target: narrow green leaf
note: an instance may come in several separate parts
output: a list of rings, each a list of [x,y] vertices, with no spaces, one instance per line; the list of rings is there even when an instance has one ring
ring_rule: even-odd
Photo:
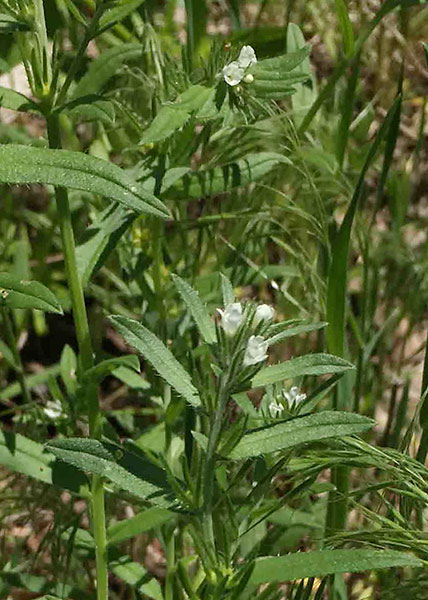
[[[26,96],[12,89],[7,88],[0,86],[0,106],[12,110],[24,112],[31,111],[39,111],[38,105]]]
[[[114,164],[82,153],[63,150],[56,150],[9,144],[11,145],[0,145],[0,182],[10,184],[42,183],[65,187],[94,193],[109,197],[114,200],[139,213],[148,213],[165,218],[170,216],[169,212],[162,202],[131,179],[121,168]]]
[[[346,412],[332,411],[326,411],[314,414],[295,418],[290,420],[251,431],[244,436],[231,452],[229,456],[233,459],[243,459],[268,453],[291,448],[302,444],[316,442],[323,439],[335,437],[342,437],[365,431],[373,427],[374,421],[361,415]]]
[[[302,334],[321,329],[327,326],[329,324],[325,322],[318,323],[314,323],[298,325],[297,326],[286,329],[267,339],[269,346],[271,346],[289,337]]]
[[[206,0],[184,0],[187,16],[187,37],[188,57],[190,61],[196,54],[199,49],[202,40],[206,33],[207,21],[207,7]]]
[[[336,154],[337,160],[341,168],[342,168],[347,147],[354,110],[356,87],[359,79],[360,55],[358,54],[351,65],[351,71],[346,88],[342,103],[341,116],[338,128],[336,147]]]
[[[117,544],[142,533],[156,528],[174,518],[174,513],[166,509],[158,507],[152,507],[137,513],[134,517],[122,520],[112,525],[108,529],[108,541],[109,545]]]
[[[225,307],[229,304],[233,303],[235,300],[235,294],[233,286],[231,282],[227,276],[222,273],[220,273],[222,292],[223,304]]]
[[[139,143],[141,145],[158,142],[170,137],[174,133],[184,126],[190,117],[189,111],[168,105],[162,107],[148,128],[144,133]]]
[[[60,371],[61,377],[66,389],[67,393],[70,397],[73,397],[77,390],[77,357],[73,349],[67,344],[66,344],[62,350],[60,362]]]
[[[303,64],[307,66],[308,64],[306,60],[310,53],[309,45],[295,52],[290,52],[281,56],[262,60],[259,61],[249,69],[249,72],[253,74],[255,78],[266,79],[270,77],[275,80],[282,80],[297,67]]]
[[[230,191],[235,188],[245,186],[257,181],[267,174],[280,164],[291,164],[290,160],[284,156],[276,153],[265,152],[255,154],[251,154],[233,163],[212,169],[201,169],[197,172],[191,175],[184,177],[179,184],[175,185],[173,189],[176,190],[179,196],[186,199],[190,198],[198,198]]]
[[[47,312],[62,314],[62,309],[57,299],[49,289],[39,282],[35,281],[26,281],[7,273],[0,273],[0,304],[4,305],[12,309],[36,309]]]
[[[134,355],[126,355],[105,360],[85,372],[83,379],[85,381],[100,381],[110,374],[114,374],[115,370],[121,367],[126,367],[134,371],[139,372],[140,370],[140,365],[138,357]]]
[[[174,283],[180,295],[190,312],[205,342],[209,344],[215,344],[217,340],[216,337],[216,332],[213,320],[200,298],[198,293],[185,281],[177,275],[172,275]]]
[[[94,222],[91,226],[87,228],[82,239],[76,249],[76,257],[79,271],[84,287],[88,284],[91,278],[101,268],[115,248],[121,237],[136,218],[136,214],[131,212],[122,205],[113,204],[105,209]]]
[[[110,317],[110,319],[117,331],[124,337],[125,341],[138,350],[152,365],[159,375],[163,378],[183,397],[190,403],[196,406],[200,405],[200,400],[198,392],[191,380],[189,375],[182,366],[164,344],[151,332],[141,324],[135,320],[118,315]]]
[[[100,33],[105,31],[113,26],[117,23],[123,20],[136,10],[146,0],[119,0],[108,10],[104,13],[99,22],[98,30],[96,35],[100,35]]]
[[[311,354],[291,359],[288,361],[264,368],[256,374],[252,381],[252,386],[255,387],[263,386],[285,380],[308,375],[320,375],[337,373],[341,373],[354,368],[352,364],[341,358],[327,354]]]
[[[124,43],[116,46],[104,52],[95,60],[91,63],[87,73],[82,78],[74,89],[72,96],[73,99],[93,94],[97,94],[111,78],[115,76],[118,70],[125,64],[142,57],[143,53],[143,46],[139,43]]]
[[[76,120],[85,122],[98,121],[108,125],[113,125],[115,122],[115,109],[113,103],[94,94],[78,98],[60,107],[59,112],[64,112]]]
[[[346,4],[344,0],[335,0],[335,5],[337,14],[342,35],[342,39],[344,51],[346,56],[350,56],[353,54],[355,42],[353,27],[349,17],[348,10]]]
[[[149,579],[149,574],[145,568],[140,564],[133,561],[130,557],[125,556],[111,563],[111,570],[117,577],[132,587],[134,587],[145,597],[155,600],[163,600],[163,596],[161,587],[159,583],[155,578]]]
[[[347,549],[345,550],[327,550],[307,552],[301,552],[277,557],[263,557],[256,559],[255,567],[250,582],[254,585],[259,585],[266,582],[275,581],[282,582],[311,577],[320,577],[331,574],[342,573],[356,573],[365,571],[395,567],[421,567],[423,563],[413,555],[390,550],[356,549]]]
[[[84,475],[72,467],[65,465],[58,465],[55,461],[54,456],[45,452],[43,445],[19,434],[0,430],[0,464],[4,466],[11,471],[32,477],[38,480],[51,485],[56,485],[84,496],[89,496],[88,482]]]
[[[67,438],[48,442],[45,447],[50,452],[59,459],[82,471],[91,473],[103,477],[116,485],[119,489],[127,491],[135,496],[152,502],[159,505],[169,505],[163,495],[167,489],[166,479],[163,472],[140,456],[122,448],[116,447],[110,444],[87,438]]]

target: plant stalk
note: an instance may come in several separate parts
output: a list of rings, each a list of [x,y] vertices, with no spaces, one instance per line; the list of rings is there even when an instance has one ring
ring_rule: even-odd
[[[80,357],[81,368],[84,373],[94,365],[94,359],[82,284],[77,265],[75,242],[68,193],[65,188],[57,187],[55,191],[64,252],[66,274],[69,285],[72,306]],[[93,530],[96,553],[97,600],[108,600],[108,579],[107,540],[105,520],[105,506],[103,480],[98,476],[92,475],[91,491]],[[85,391],[88,410],[90,436],[95,439],[100,439],[102,432],[102,421],[99,406],[96,386],[89,384]],[[58,115],[52,114],[47,119],[48,138],[50,148],[57,149],[61,148],[60,124]]]

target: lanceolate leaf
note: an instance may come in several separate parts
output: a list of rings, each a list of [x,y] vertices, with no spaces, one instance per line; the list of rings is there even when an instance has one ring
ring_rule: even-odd
[[[260,61],[248,70],[256,77],[267,78],[269,73],[272,79],[280,80],[297,67],[302,64],[309,55],[310,51],[310,47],[305,47],[300,50],[277,57],[263,60]]]
[[[97,219],[85,232],[84,237],[79,245],[76,249],[76,256],[80,275],[85,286],[86,286],[92,276],[100,269],[116,246],[121,237],[136,218],[135,212],[131,212],[122,205],[114,204],[102,212]]]
[[[0,306],[3,305],[13,309],[36,309],[44,311],[62,314],[62,309],[60,304],[51,291],[38,281],[26,281],[7,273],[0,273]]]
[[[57,463],[53,455],[45,452],[42,445],[24,436],[10,432],[2,432],[0,429],[0,464],[4,466],[11,471],[32,477],[47,484],[54,485],[64,488],[84,496],[89,494],[86,477],[74,468],[67,465]]]
[[[65,187],[90,192],[108,197],[139,213],[149,213],[165,218],[170,216],[168,211],[162,202],[127,176],[125,172],[118,166],[108,162],[82,153],[63,150],[55,150],[17,145],[0,145],[0,182],[10,184],[42,183]]]
[[[304,356],[298,357],[285,362],[264,368],[256,374],[252,381],[253,387],[263,386],[285,380],[308,375],[322,375],[327,374],[340,373],[354,368],[352,364],[340,358],[327,354],[310,354]]]
[[[73,93],[73,99],[92,94],[98,93],[104,86],[116,73],[121,66],[141,57],[143,53],[143,46],[138,43],[126,43],[114,47],[104,52],[95,60],[91,64],[85,76],[80,80]]]
[[[110,545],[118,543],[147,531],[153,529],[174,518],[174,513],[166,509],[158,507],[152,507],[137,513],[134,517],[121,520],[108,528],[108,542]]]
[[[373,427],[374,421],[366,417],[351,413],[335,411],[326,411],[296,418],[280,423],[255,430],[246,434],[229,454],[232,459],[243,459],[290,448],[303,444],[315,442],[324,439],[334,437],[341,437],[365,431]]]
[[[256,559],[255,568],[251,577],[250,584],[257,585],[273,581],[283,582],[312,577],[320,577],[331,574],[344,573],[356,573],[376,569],[384,569],[394,567],[415,567],[422,566],[422,562],[413,555],[390,550],[356,549],[347,549],[345,550],[327,550],[307,552],[302,552],[281,556],[270,556]]]
[[[147,461],[143,460],[140,456],[112,445],[88,438],[70,438],[49,442],[46,446],[47,450],[63,461],[82,471],[92,473],[107,479],[116,485],[119,489],[124,490],[140,498],[151,501],[160,505],[169,505],[163,496],[167,487],[163,472]]]
[[[337,13],[342,35],[343,47],[346,55],[348,56],[352,55],[354,48],[355,41],[353,29],[352,24],[350,20],[346,3],[344,0],[335,0],[336,11]]]
[[[0,106],[9,109],[23,112],[32,111],[38,111],[39,109],[36,103],[31,100],[24,95],[12,89],[7,88],[0,86]]]
[[[134,355],[125,355],[123,356],[117,357],[105,360],[85,372],[83,379],[89,381],[100,381],[114,372],[117,368],[126,367],[138,372],[140,371],[140,366],[138,357]]]
[[[185,177],[174,188],[180,196],[186,199],[190,197],[197,198],[204,196],[214,195],[225,192],[235,188],[244,186],[256,181],[271,171],[280,164],[291,164],[289,160],[284,156],[279,154],[267,152],[263,152],[255,154],[251,154],[239,160],[234,163],[208,170],[201,170],[194,174]]]
[[[135,320],[118,315],[110,317],[110,319],[117,331],[124,337],[125,341],[138,350],[152,365],[159,375],[163,378],[184,398],[190,403],[196,406],[200,404],[200,400],[197,389],[194,386],[189,375],[182,366],[164,344],[155,335],[142,325]]]
[[[60,112],[65,112],[80,121],[99,121],[108,125],[113,125],[115,121],[115,112],[114,105],[110,102],[103,99],[99,96],[94,94],[79,98],[68,103],[60,108]]]
[[[161,109],[145,132],[140,142],[142,145],[161,141],[169,137],[183,126],[188,120],[190,116],[189,111],[173,106],[167,106],[161,107]]]
[[[185,281],[176,275],[173,275],[173,280],[178,291],[184,302],[192,315],[205,342],[209,344],[213,344],[216,343],[216,333],[214,323],[205,306],[201,300],[196,290],[195,290]]]
[[[113,26],[124,19],[138,8],[146,0],[119,0],[116,4],[101,17],[99,24],[99,28],[97,34],[98,35],[102,32]]]
[[[327,322],[321,322],[319,323],[314,323],[298,325],[294,327],[290,327],[279,333],[267,339],[269,346],[271,346],[289,337],[302,334],[321,329],[327,326]]]

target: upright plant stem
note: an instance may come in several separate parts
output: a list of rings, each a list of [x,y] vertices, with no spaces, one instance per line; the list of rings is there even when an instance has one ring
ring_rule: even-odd
[[[68,193],[66,189],[58,187],[55,191],[63,245],[66,273],[69,286],[80,356],[81,367],[83,372],[91,368],[94,364],[94,359],[87,315],[82,284],[77,265],[75,243]],[[97,596],[98,600],[108,600],[108,592],[107,536],[106,536],[104,490],[102,478],[93,475],[91,489],[93,530],[96,552]],[[90,384],[85,391],[88,410],[90,437],[97,439],[101,439],[102,425],[96,386]],[[51,148],[60,149],[61,143],[59,119],[57,115],[50,115],[47,120],[49,144]]]
[[[217,406],[211,424],[211,429],[209,437],[206,459],[204,477],[204,492],[203,496],[204,500],[203,515],[203,529],[205,540],[210,552],[210,560],[215,559],[216,551],[213,523],[213,498],[215,475],[215,452],[217,448],[225,408],[228,396],[228,373],[225,380],[221,381],[218,396]]]

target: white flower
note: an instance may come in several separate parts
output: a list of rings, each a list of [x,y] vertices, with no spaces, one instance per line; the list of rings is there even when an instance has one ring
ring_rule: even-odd
[[[242,47],[238,59],[239,66],[245,69],[252,65],[257,63],[257,58],[254,49],[249,45]]]
[[[269,408],[270,415],[274,418],[278,416],[283,412],[284,408],[281,404],[275,401],[274,401],[270,403]]]
[[[288,392],[284,391],[283,390],[283,395],[289,404],[293,404],[297,405],[301,403],[305,400],[307,396],[303,393],[299,395],[299,388],[295,386],[293,386]]]
[[[254,319],[255,324],[257,325],[258,324],[262,321],[268,321],[273,319],[275,313],[273,307],[270,306],[266,304],[262,304],[257,307]]]
[[[224,67],[222,71],[226,83],[231,86],[236,86],[243,80],[247,83],[251,83],[254,81],[254,77],[250,74],[245,75],[245,71],[252,65],[257,63],[256,55],[254,50],[250,45],[242,47],[237,61],[234,61]]]
[[[244,76],[245,70],[237,61],[233,61],[228,65],[224,67],[222,72],[225,80],[230,86],[235,86],[239,84]]]
[[[261,336],[254,336],[254,335],[249,338],[246,349],[243,362],[244,366],[251,366],[263,361],[267,358],[267,352],[268,344],[266,340]]]
[[[243,319],[243,314],[242,305],[238,302],[236,303],[231,303],[226,306],[224,311],[217,309],[221,316],[221,324],[224,330],[227,335],[234,335],[238,329]]]
[[[63,413],[62,406],[59,400],[56,400],[52,401],[47,401],[46,405],[44,409],[44,412],[47,417],[54,420],[59,418],[63,416]]]

